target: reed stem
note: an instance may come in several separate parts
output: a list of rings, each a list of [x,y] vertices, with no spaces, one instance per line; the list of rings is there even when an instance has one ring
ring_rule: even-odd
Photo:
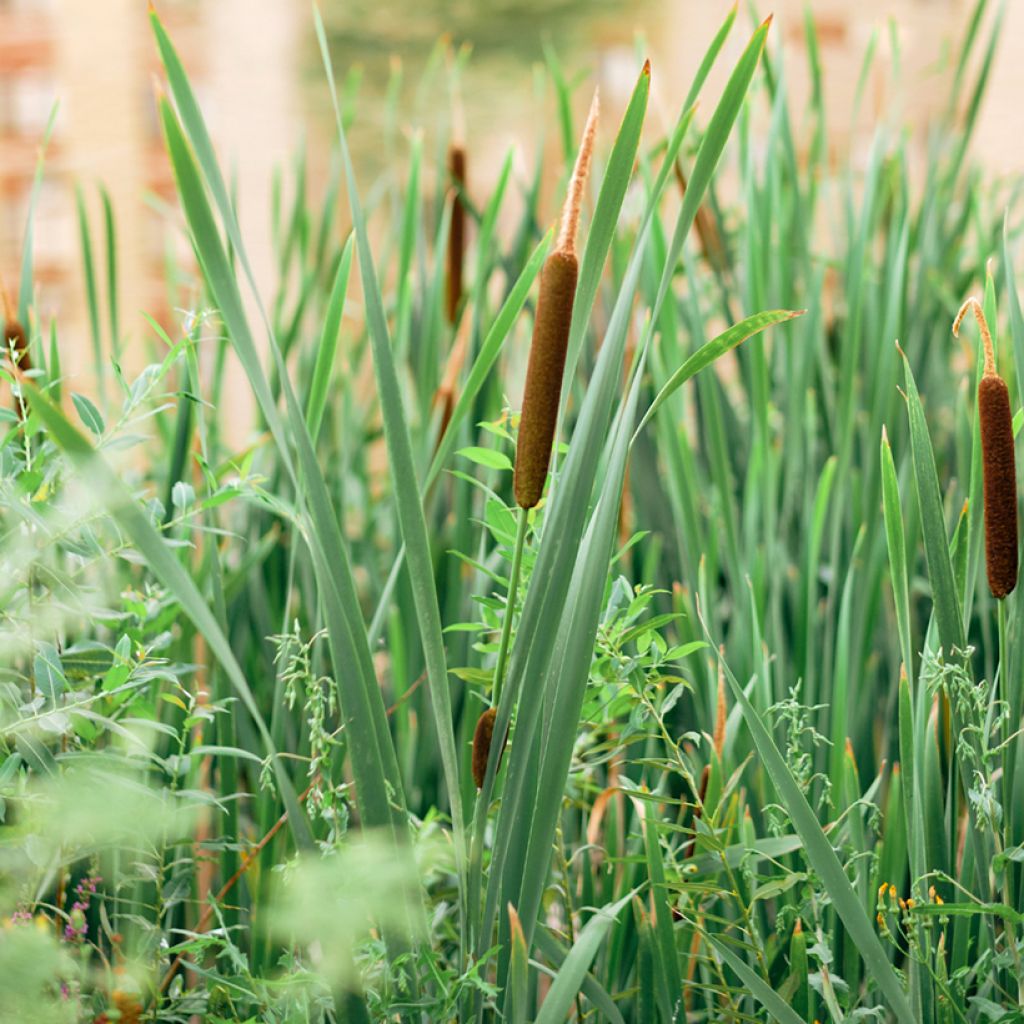
[[[510,649],[511,631],[521,572],[522,558],[528,526],[528,509],[522,507],[520,510],[506,605],[492,691],[492,707],[498,706],[505,669]]]

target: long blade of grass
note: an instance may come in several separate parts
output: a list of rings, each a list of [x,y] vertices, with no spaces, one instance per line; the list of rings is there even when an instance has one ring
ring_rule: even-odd
[[[904,355],[905,383],[914,474],[919,500],[919,509],[935,617],[940,641],[947,658],[954,658],[954,650],[964,652],[965,643],[960,605],[954,577],[935,461],[923,409],[909,362]]]
[[[304,420],[286,373],[280,375],[289,409],[289,423],[302,460],[303,480],[309,490],[309,510],[313,526],[306,533],[319,581],[343,714],[350,723],[348,737],[359,806],[366,823],[393,829],[398,839],[403,832],[400,776],[369,651],[351,567]],[[176,118],[166,102],[161,103],[161,115],[179,190],[204,273],[211,286],[232,343],[249,377],[262,411],[277,441],[284,464],[299,481],[290,457],[285,428],[273,400],[246,320],[236,280],[219,237],[193,158]]]
[[[597,910],[581,931],[556,976],[535,1020],[535,1024],[561,1024],[566,1020],[573,1002],[582,985],[587,972],[609,929],[623,908],[634,897],[632,891],[615,903]]]
[[[650,65],[647,61],[641,72],[620,125],[601,186],[590,231],[588,235],[580,267],[571,320],[561,399],[563,406],[574,376],[605,264],[612,242],[618,218],[635,163],[650,90]]]
[[[586,974],[580,989],[584,995],[611,1024],[626,1024],[621,1012],[608,991],[599,984],[593,974]],[[568,954],[568,950],[545,928],[539,928],[535,934],[535,944],[542,954],[554,964],[561,965]]]
[[[314,3],[313,9],[320,51],[331,94],[354,227],[379,399],[382,411],[391,474],[422,647],[427,666],[428,687],[452,818],[460,886],[465,892],[465,834],[444,640],[428,535],[412,451],[381,293],[378,285],[367,230],[336,91],[330,55],[320,11]]]
[[[340,327],[351,268],[354,239],[350,236],[345,244],[329,298],[312,377],[307,405],[306,416],[311,438],[315,442],[319,434],[327,398],[329,385],[339,338]]]
[[[637,436],[668,398],[680,387],[704,368],[747,339],[773,325],[787,321],[804,314],[806,310],[772,310],[755,314],[733,325],[713,339],[707,342],[685,360],[662,387],[644,415],[635,432]]]
[[[736,973],[743,984],[779,1024],[804,1024],[801,1018],[785,1000],[776,992],[757,974],[719,937],[710,933],[705,933],[704,937],[712,945],[719,955]]]

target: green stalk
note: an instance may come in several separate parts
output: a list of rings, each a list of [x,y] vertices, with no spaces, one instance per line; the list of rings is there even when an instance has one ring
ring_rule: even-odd
[[[1007,623],[1006,600],[997,600],[998,656],[998,672],[999,686],[1003,691],[1003,699],[1010,705],[1011,695],[1008,691],[1008,680],[1009,649],[1007,639]],[[1013,957],[1017,981],[1018,1001],[1024,1006],[1024,972],[1017,941],[1016,931],[1012,918],[1008,915],[1004,918],[1005,938]],[[1012,890],[1013,870],[1008,862],[1004,867],[1002,874],[1003,901],[1009,907],[1015,907]],[[1004,809],[1004,821],[1009,817],[1010,801],[1012,797],[1013,780],[1006,777],[1005,771],[1002,780],[1002,805]],[[998,858],[1003,851],[1003,844],[998,828],[993,826],[993,834],[995,845],[995,854]],[[1007,829],[1007,839],[1011,838]]]
[[[492,706],[498,706],[510,646],[512,621],[516,602],[521,571],[522,558],[528,526],[529,509],[520,508],[516,538],[505,610],[492,690]]]

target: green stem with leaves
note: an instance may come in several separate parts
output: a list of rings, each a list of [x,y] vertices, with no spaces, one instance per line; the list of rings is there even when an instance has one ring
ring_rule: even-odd
[[[522,559],[528,527],[529,510],[521,507],[519,516],[506,604],[492,690],[492,705],[497,708],[511,644],[511,632],[521,572]]]

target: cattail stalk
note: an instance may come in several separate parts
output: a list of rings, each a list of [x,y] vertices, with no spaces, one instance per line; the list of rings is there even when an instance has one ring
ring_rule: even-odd
[[[521,508],[492,692],[492,705],[479,718],[473,735],[472,774],[478,790],[483,788],[490,758],[499,699],[511,642],[511,632],[528,522],[528,510],[539,502],[546,479],[555,429],[578,271],[576,236],[596,132],[599,103],[595,92],[564,204],[556,246],[543,265],[518,438],[514,481],[515,499]],[[494,768],[499,767],[507,739],[506,729]]]
[[[969,309],[974,314],[980,329],[984,350],[983,374],[978,386],[978,406],[982,452],[986,567],[989,586],[993,597],[1001,600],[1011,593],[1016,586],[1018,571],[1017,493],[1014,440],[1009,395],[1006,383],[997,373],[992,338],[980,303],[973,297],[966,299],[953,324],[954,337],[958,335],[961,324]]]
[[[576,238],[584,190],[592,157],[599,107],[598,97],[595,92],[566,198],[555,248],[548,256],[542,268],[533,336],[528,364],[516,456],[514,490],[517,503],[522,509],[532,508],[539,503],[547,476],[557,420],[578,272]]]
[[[478,789],[482,789],[491,747],[495,720],[506,666],[511,644],[511,628],[515,612],[522,561],[528,524],[527,510],[523,509],[520,513],[510,575],[510,580],[502,626],[491,697],[492,706],[481,715],[474,732],[472,756],[472,767],[474,780]],[[507,740],[506,728],[495,769],[500,765]]]
[[[459,141],[453,141],[449,147],[448,156],[448,172],[452,186],[452,207],[448,243],[448,264],[446,313],[449,324],[454,324],[462,295],[463,287],[463,265],[465,245],[466,213],[462,197],[466,187],[466,153],[464,145]]]

